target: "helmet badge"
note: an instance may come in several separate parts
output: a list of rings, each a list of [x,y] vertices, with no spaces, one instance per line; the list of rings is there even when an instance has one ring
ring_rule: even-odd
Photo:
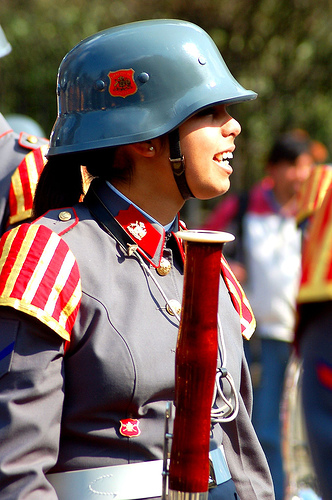
[[[124,98],[137,92],[137,86],[134,80],[134,69],[122,69],[114,72],[110,72],[108,75],[110,79],[109,93],[114,97],[122,97]]]

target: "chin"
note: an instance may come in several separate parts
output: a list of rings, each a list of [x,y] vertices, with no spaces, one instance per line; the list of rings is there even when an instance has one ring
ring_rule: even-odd
[[[230,183],[229,179],[225,180],[219,184],[221,185],[215,187],[215,191],[210,198],[212,198],[223,195],[228,192],[228,191],[230,188]]]
[[[219,187],[219,189],[211,189],[200,190],[196,196],[195,192],[193,193],[197,199],[206,200],[216,198],[216,197],[224,195],[228,191],[230,187],[230,183],[229,182],[227,186]]]

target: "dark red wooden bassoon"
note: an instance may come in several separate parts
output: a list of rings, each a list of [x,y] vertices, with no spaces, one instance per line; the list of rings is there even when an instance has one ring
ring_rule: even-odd
[[[169,472],[169,490],[168,499],[173,500],[184,499],[184,492],[186,500],[204,500],[208,498],[209,467],[209,447],[211,423],[211,408],[215,382],[218,350],[218,301],[222,245],[226,242],[235,238],[227,233],[204,231],[184,231],[176,234],[185,241],[185,250],[184,285],[181,318],[176,353],[175,414]]]

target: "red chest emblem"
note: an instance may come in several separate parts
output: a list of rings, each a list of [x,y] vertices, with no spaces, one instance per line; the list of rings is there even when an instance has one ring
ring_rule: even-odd
[[[123,436],[128,437],[136,437],[140,435],[141,431],[139,427],[139,420],[130,418],[126,419],[124,419],[120,420],[120,432]]]
[[[130,95],[135,94],[137,90],[137,86],[134,80],[134,69],[123,69],[114,72],[110,72],[108,75],[110,79],[109,93],[115,97],[119,96],[124,98]]]

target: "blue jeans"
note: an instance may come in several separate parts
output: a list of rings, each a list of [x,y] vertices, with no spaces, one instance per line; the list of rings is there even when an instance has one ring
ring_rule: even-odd
[[[231,479],[221,484],[216,487],[209,490],[208,495],[208,500],[241,500],[239,496],[238,496],[236,492],[234,483],[232,479]],[[160,497],[150,498],[149,500],[160,500]]]
[[[303,373],[302,392],[304,413],[309,443],[313,462],[321,490],[321,495],[324,500],[332,500],[332,379],[332,306],[331,301],[321,305],[317,304],[317,314],[307,326],[301,342],[301,355],[303,359]]]
[[[231,478],[230,480],[210,490],[209,489],[208,500],[240,500],[240,497],[237,495],[234,483]]]
[[[283,391],[285,371],[290,357],[291,348],[288,342],[269,339],[261,339],[261,375],[260,384],[254,393],[253,423],[258,437],[265,453],[270,468],[275,490],[275,496],[276,500],[283,500],[284,494],[284,477],[281,448],[280,405]]]

